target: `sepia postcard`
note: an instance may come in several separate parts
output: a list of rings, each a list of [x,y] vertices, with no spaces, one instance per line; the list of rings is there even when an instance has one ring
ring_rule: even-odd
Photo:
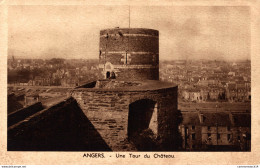
[[[166,1],[62,1],[10,1],[1,1],[0,12],[0,34],[1,72],[0,81],[1,85],[0,142],[0,165],[81,165],[112,164],[129,165],[133,164],[162,165],[260,165],[259,106],[259,51],[260,37],[259,2],[255,0],[220,1]]]

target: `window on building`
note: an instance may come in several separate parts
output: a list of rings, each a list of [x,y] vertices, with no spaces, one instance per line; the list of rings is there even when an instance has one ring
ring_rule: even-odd
[[[229,134],[227,134],[227,140],[230,141],[231,139],[231,135]]]
[[[192,126],[192,130],[195,130],[195,126]]]
[[[228,125],[227,130],[230,131],[230,126],[229,127]]]
[[[195,140],[195,134],[193,132],[192,136],[192,140]]]
[[[211,141],[212,139],[211,135],[212,134],[208,135],[207,141]]]
[[[220,139],[220,134],[217,134],[217,139]]]
[[[211,130],[211,128],[212,127],[208,126],[208,130]]]

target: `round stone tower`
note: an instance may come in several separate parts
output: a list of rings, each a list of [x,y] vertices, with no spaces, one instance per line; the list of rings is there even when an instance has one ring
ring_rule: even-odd
[[[111,78],[121,80],[159,80],[159,31],[151,29],[135,28],[116,28],[114,29],[106,29],[100,31],[100,42],[99,63],[99,67],[105,79]]]
[[[151,144],[153,144],[156,150],[166,151],[178,149],[178,124],[179,112],[177,109],[177,104],[178,88],[175,84],[159,81],[159,33],[157,30],[138,28],[116,28],[114,29],[106,29],[100,31],[100,44],[99,63],[100,69],[104,76],[105,81],[101,79],[81,86],[74,89],[72,95],[77,101],[88,119],[93,125],[107,145],[114,151],[131,150],[151,150]],[[148,142],[154,142],[147,146],[147,142],[142,140],[149,138]],[[138,149],[146,145],[149,149]]]

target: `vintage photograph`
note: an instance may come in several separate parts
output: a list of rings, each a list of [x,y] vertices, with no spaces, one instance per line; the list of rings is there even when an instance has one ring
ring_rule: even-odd
[[[14,5],[8,7],[7,109],[7,151],[111,151],[115,152],[128,151],[152,151],[211,152],[215,151],[236,152],[251,152],[251,14],[249,6],[157,6],[119,5],[87,5],[83,6],[71,5]]]

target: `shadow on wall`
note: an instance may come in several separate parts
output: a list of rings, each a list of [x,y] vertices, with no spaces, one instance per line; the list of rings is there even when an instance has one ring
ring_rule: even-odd
[[[143,99],[132,103],[129,105],[129,109],[128,128],[128,137],[133,137],[131,136],[136,135],[137,132],[141,132],[144,130],[149,128],[149,125],[151,121],[151,118],[153,114],[155,107],[156,102],[152,100],[148,99]]]
[[[8,151],[112,151],[88,119],[84,114],[78,105],[75,99],[70,98],[48,109],[38,112],[35,116],[30,118],[27,122],[23,122],[16,126],[12,128],[8,128]]]
[[[164,144],[162,144],[163,139],[161,138],[156,130],[158,130],[157,111],[157,105],[155,101],[148,99],[143,99],[132,103],[129,106],[128,130],[128,140],[133,143],[136,148],[140,151],[165,151],[170,150],[170,151],[174,150],[170,148],[173,144],[177,147],[174,148],[175,151],[181,150],[182,144],[182,138],[179,132],[174,135],[171,135],[170,141],[165,141],[164,139]],[[178,110],[177,113],[172,112],[174,118],[172,125],[176,125],[176,127],[181,124],[182,120],[182,115],[180,110]],[[152,123],[154,123],[152,127]]]
[[[138,150],[139,151],[167,151],[164,146],[161,146],[161,141],[160,137],[155,135],[153,131],[149,128],[142,130],[139,132],[135,132],[131,137],[130,135],[129,139],[135,146]],[[174,138],[175,140],[174,144],[175,143],[177,147],[174,151],[182,151],[182,137],[180,132],[178,131],[179,132],[175,135],[178,136]],[[182,120],[182,115],[180,110],[178,110],[176,116],[177,120],[176,121],[178,125],[180,125],[183,119]],[[168,142],[168,145],[171,146],[171,144],[169,144],[174,142]],[[172,151],[171,148],[170,151]]]
[[[8,114],[8,127],[9,127],[14,124],[18,123],[18,122],[23,120],[32,115],[40,111],[41,110],[43,110],[43,107],[41,102],[37,102],[37,103],[31,105],[27,107],[16,111]]]
[[[136,148],[140,151],[154,151],[159,150],[157,142],[155,133],[149,128],[150,123],[155,123],[156,126],[158,125],[157,120],[157,111],[156,102],[152,100],[148,99],[141,99],[130,104],[129,107],[128,129],[128,140],[133,143]],[[152,116],[155,116],[153,121]],[[158,128],[156,127],[154,129],[155,130]]]

